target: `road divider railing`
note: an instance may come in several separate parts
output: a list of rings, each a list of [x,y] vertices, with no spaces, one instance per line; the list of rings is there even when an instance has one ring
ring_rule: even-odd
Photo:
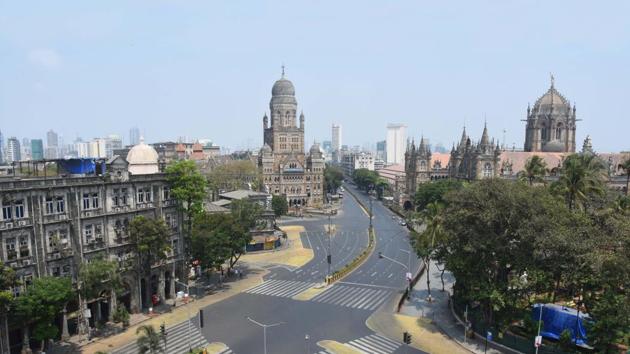
[[[372,253],[374,249],[375,243],[375,233],[372,227],[371,229],[368,229],[368,246],[358,255],[349,263],[345,265],[340,269],[336,270],[332,275],[326,277],[326,285],[329,285],[339,280],[344,277],[350,273],[363,263]]]

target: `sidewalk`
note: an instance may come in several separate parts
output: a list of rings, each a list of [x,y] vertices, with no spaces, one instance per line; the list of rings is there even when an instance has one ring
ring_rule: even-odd
[[[78,350],[76,346],[72,348],[73,352],[79,350],[84,353],[109,352],[114,349],[136,340],[136,328],[141,325],[153,325],[158,331],[160,324],[165,323],[167,327],[183,322],[188,318],[189,312],[191,317],[197,315],[199,310],[212,304],[222,301],[247,289],[262,283],[262,278],[267,272],[267,270],[250,268],[243,279],[237,280],[234,276],[232,281],[225,282],[222,288],[215,292],[197,300],[185,305],[179,305],[170,312],[154,317],[148,317],[143,321],[134,325],[129,327],[125,332],[106,338],[98,338],[90,343],[83,344]],[[63,352],[63,346],[60,350],[54,352]]]
[[[428,294],[426,280],[426,272],[416,284],[412,291],[411,300],[405,301],[401,309],[400,314],[422,319],[427,321],[438,328],[441,332],[447,335],[451,340],[456,342],[461,348],[473,353],[484,353],[485,342],[464,338],[464,328],[456,320],[453,316],[448,303],[449,293],[455,280],[449,272],[444,274],[445,291],[443,293],[440,277],[440,272],[432,261],[430,269],[430,276],[431,294],[433,298],[433,302],[426,301]],[[496,354],[501,352],[488,347],[486,353]]]

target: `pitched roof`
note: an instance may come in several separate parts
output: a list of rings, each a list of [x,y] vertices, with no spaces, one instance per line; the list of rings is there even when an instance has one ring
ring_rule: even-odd
[[[220,194],[219,196],[226,199],[235,199],[240,200],[245,198],[256,197],[265,197],[269,195],[267,193],[259,192],[248,190],[236,190],[234,191],[228,192]]]

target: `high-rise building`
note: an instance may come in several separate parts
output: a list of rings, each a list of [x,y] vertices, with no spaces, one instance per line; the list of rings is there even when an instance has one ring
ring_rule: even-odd
[[[23,138],[21,144],[21,157],[23,161],[27,161],[31,160],[31,140],[28,138]]]
[[[336,124],[332,124],[332,151],[333,161],[337,162],[341,162],[339,154],[340,148],[341,150],[342,140],[342,129],[341,125]]]
[[[106,158],[107,149],[106,148],[106,139],[102,138],[94,138],[89,144],[89,157],[98,158]]]
[[[20,144],[19,140],[15,137],[11,137],[8,139],[7,146],[7,162],[11,163],[12,162],[20,161],[21,159],[21,151]]]
[[[44,159],[44,155],[43,140],[41,139],[33,139],[30,141],[31,145],[31,159],[36,161],[38,160],[42,160]]]
[[[89,142],[77,141],[74,145],[76,153],[78,158],[85,158],[90,157],[90,144]]]
[[[5,160],[4,155],[5,150],[4,145],[4,137],[1,131],[0,132],[0,164],[3,164]]]
[[[50,147],[58,147],[58,134],[52,130],[49,130],[47,133],[47,146]]]
[[[406,149],[407,130],[407,126],[403,124],[388,124],[387,128],[386,149],[386,162],[391,165],[392,164],[400,164],[404,163],[404,156]]]
[[[110,135],[106,138],[106,144],[105,153],[107,158],[111,158],[113,156],[113,152],[114,150],[118,150],[123,148],[122,137],[118,135],[114,134]]]
[[[378,141],[376,144],[376,159],[378,160],[385,161],[386,159],[386,141],[384,140],[382,141]]]
[[[129,132],[129,136],[130,142],[129,140],[129,145],[135,145],[139,144],[140,140],[140,131],[138,127],[136,126],[137,127],[132,127]]]

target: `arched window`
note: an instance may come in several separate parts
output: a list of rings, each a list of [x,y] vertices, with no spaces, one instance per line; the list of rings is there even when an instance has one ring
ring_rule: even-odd
[[[420,168],[422,171],[426,170],[426,161],[422,160],[420,163]]]
[[[493,168],[491,163],[488,162],[484,164],[483,172],[483,176],[484,178],[488,178],[493,177]]]
[[[561,140],[562,138],[562,128],[560,125],[558,128],[557,126],[556,133],[556,138],[557,140]]]

